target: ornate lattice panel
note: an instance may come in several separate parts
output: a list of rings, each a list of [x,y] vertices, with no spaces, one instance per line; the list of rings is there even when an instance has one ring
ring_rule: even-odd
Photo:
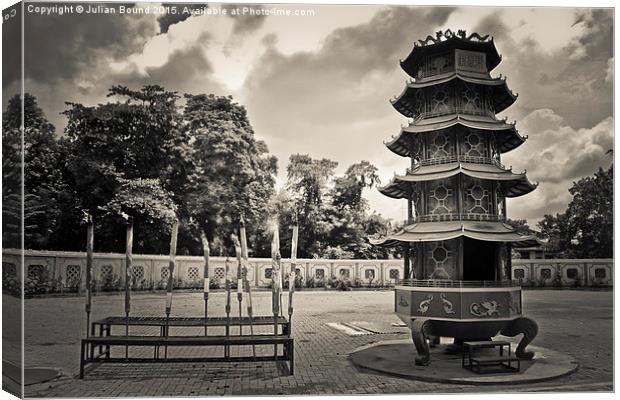
[[[462,146],[462,155],[469,157],[487,157],[487,145],[485,136],[474,130],[469,129],[463,133],[465,133],[461,140]]]
[[[69,282],[79,282],[81,277],[81,267],[78,265],[68,265],[66,268],[66,281]]]
[[[133,266],[132,269],[132,277],[135,283],[136,282],[140,282],[144,279],[145,275],[145,271],[143,266]]]
[[[429,181],[427,185],[428,191],[428,214],[432,215],[443,214],[449,214],[456,213],[456,206],[452,179],[443,179],[441,180]]]
[[[315,268],[315,279],[324,279],[325,277],[325,269],[321,268],[317,268],[316,270]]]
[[[341,268],[339,271],[339,276],[342,278],[350,278],[350,270],[346,268]]]
[[[429,109],[430,115],[442,115],[452,113],[454,110],[452,91],[453,86],[450,84],[444,84],[442,85],[435,85],[430,88],[430,111]]]
[[[464,191],[463,212],[469,214],[492,214],[491,201],[491,190],[490,183],[479,179],[467,178],[464,177],[463,181]]]
[[[453,239],[448,241],[432,242],[425,245],[426,253],[425,252],[426,266],[426,270],[428,279],[453,279],[455,266],[456,243]]]
[[[100,270],[100,280],[105,281],[113,277],[113,266],[111,265],[103,265]]]
[[[446,131],[439,131],[428,134],[428,147],[427,154],[429,159],[437,158],[441,158],[448,157],[452,155],[452,142],[450,132]]]
[[[459,85],[460,92],[459,107],[461,113],[478,115],[486,113],[485,107],[484,94],[478,86],[465,82],[460,82]]]
[[[169,278],[169,274],[170,272],[169,267],[165,266],[160,268],[160,279],[163,281],[167,280]]]
[[[399,279],[399,270],[397,269],[391,269],[389,272],[389,278],[392,279]]]
[[[190,267],[189,266],[187,275],[188,279],[192,280],[192,281],[200,279],[199,278],[199,268],[197,267]]]
[[[214,279],[217,280],[223,280],[225,276],[225,269],[220,267],[221,268],[215,268],[214,273]]]
[[[271,268],[266,268],[264,271],[264,278],[267,279],[271,279],[273,274],[273,269]]]

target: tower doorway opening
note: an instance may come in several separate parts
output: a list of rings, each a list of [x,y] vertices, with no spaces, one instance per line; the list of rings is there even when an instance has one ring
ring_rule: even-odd
[[[489,280],[495,280],[496,260],[496,254],[498,247],[498,243],[477,240],[464,237],[463,240],[463,279],[476,281]]]

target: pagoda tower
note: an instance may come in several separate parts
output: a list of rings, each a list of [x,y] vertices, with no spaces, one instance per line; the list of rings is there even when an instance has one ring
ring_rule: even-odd
[[[525,172],[517,173],[501,164],[501,155],[522,145],[526,139],[517,132],[514,124],[496,118],[496,114],[502,112],[514,103],[517,97],[507,86],[505,78],[494,78],[489,74],[501,61],[493,40],[475,33],[468,36],[461,30],[455,33],[448,30],[415,43],[411,53],[399,64],[411,78],[402,94],[392,101],[393,108],[413,121],[386,144],[393,153],[411,159],[410,167],[403,175],[395,175],[391,182],[379,189],[382,194],[397,199],[407,199],[408,221],[403,230],[370,240],[375,245],[402,247],[404,256],[405,278],[396,285],[396,314],[410,326],[418,355],[415,364],[426,365],[429,361],[428,336],[455,337],[455,348],[464,341],[489,340],[499,332],[508,336],[525,333],[515,355],[531,360],[533,354],[524,349],[538,332],[534,320],[522,317],[521,288],[510,280],[511,246],[535,246],[538,240],[533,236],[524,236],[506,223],[506,198],[523,196],[537,187],[528,181]]]

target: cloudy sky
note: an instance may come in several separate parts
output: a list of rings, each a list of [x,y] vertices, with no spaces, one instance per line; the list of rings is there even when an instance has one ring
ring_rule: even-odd
[[[492,35],[504,60],[492,74],[508,76],[508,86],[519,95],[517,102],[500,116],[516,122],[520,133],[530,138],[523,146],[503,156],[503,162],[519,171],[527,168],[530,180],[541,183],[536,191],[508,203],[510,218],[526,218],[532,225],[546,213],[563,212],[571,198],[567,189],[576,180],[610,164],[612,158],[604,153],[613,146],[613,12],[608,9],[535,8],[340,6],[275,6],[280,9],[305,12],[314,16],[228,16],[134,15],[99,15],[73,14],[42,16],[27,13],[25,58],[26,64],[26,90],[36,95],[60,135],[66,122],[60,114],[66,100],[91,105],[106,101],[106,90],[115,83],[136,87],[156,83],[176,92],[229,94],[246,107],[256,133],[279,159],[279,184],[284,181],[288,156],[295,152],[338,161],[340,174],[351,164],[366,159],[378,167],[384,183],[396,172],[403,173],[409,162],[386,149],[382,142],[399,132],[406,119],[393,109],[388,99],[401,93],[408,77],[399,67],[399,59],[406,58],[414,41],[448,28]],[[393,219],[405,219],[405,202],[382,197],[375,189],[366,193],[372,208]],[[5,72],[3,89],[17,92],[17,78]],[[211,9],[237,7],[211,4]]]

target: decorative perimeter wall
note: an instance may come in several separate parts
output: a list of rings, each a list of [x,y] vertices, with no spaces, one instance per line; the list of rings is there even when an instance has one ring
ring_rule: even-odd
[[[613,286],[613,259],[513,259],[512,278],[523,286],[571,287],[584,286],[594,287]],[[317,283],[334,279],[354,281],[360,286],[377,285],[392,285],[403,276],[403,261],[398,259],[386,260],[350,260],[298,259],[296,271],[302,286],[321,287]],[[61,288],[85,289],[85,277],[86,255],[80,252],[26,251],[24,260],[26,281],[48,282]],[[135,289],[153,289],[164,288],[168,278],[168,255],[140,255],[134,254],[133,258],[132,285]],[[94,253],[93,276],[96,290],[114,290],[124,287],[125,254]],[[203,287],[203,258],[199,256],[176,256],[177,267],[174,272],[175,286],[179,288]],[[268,287],[271,281],[271,260],[264,258],[250,258],[247,278],[254,287]],[[20,250],[3,249],[2,260],[3,280],[19,280]],[[209,275],[216,286],[224,282],[226,261],[225,257],[210,257]],[[282,259],[284,271],[290,270],[290,260]],[[230,269],[236,273],[236,259],[230,258]]]

